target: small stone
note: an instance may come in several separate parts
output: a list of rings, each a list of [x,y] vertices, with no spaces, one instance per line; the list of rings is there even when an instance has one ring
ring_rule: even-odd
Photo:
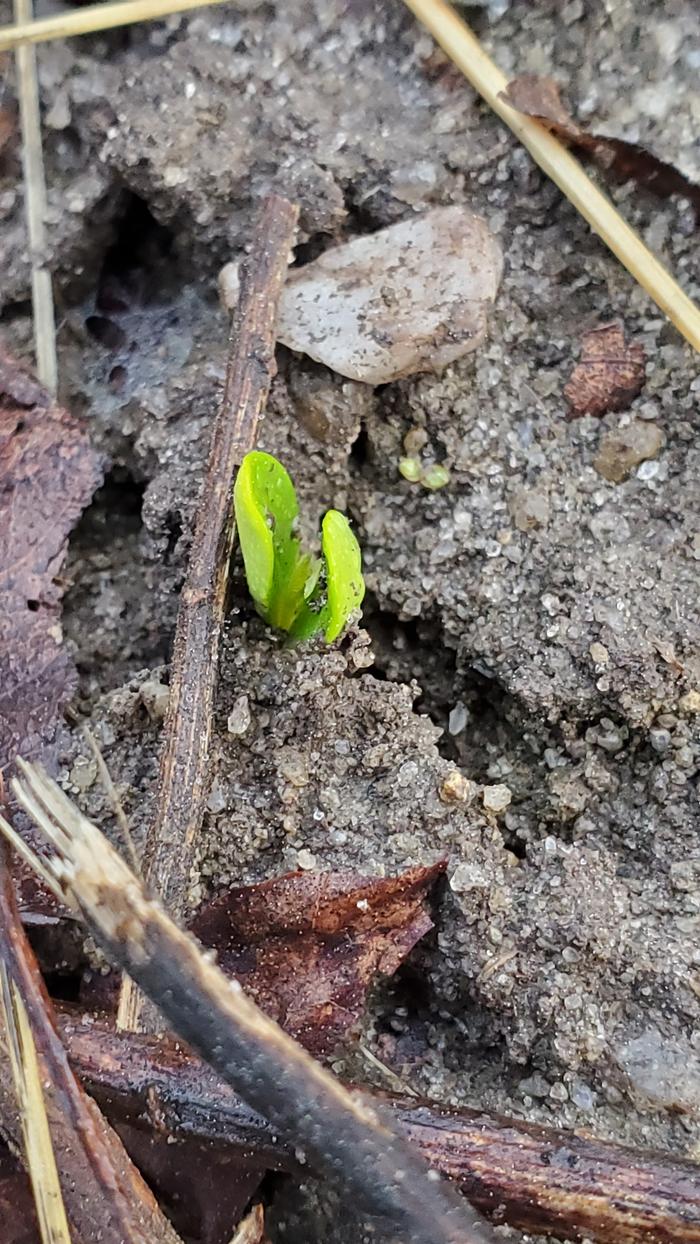
[[[403,478],[411,483],[417,483],[420,479],[422,470],[419,458],[407,456],[400,459],[398,463],[398,469]]]
[[[476,784],[465,777],[460,771],[456,769],[449,772],[441,782],[438,793],[441,801],[448,804],[455,803],[471,803],[476,795]]]
[[[429,437],[425,428],[417,426],[411,428],[404,437],[403,442],[404,448],[407,455],[418,455],[428,442]]]
[[[598,453],[593,464],[599,474],[610,481],[617,483],[627,478],[633,468],[646,460],[656,458],[665,442],[664,432],[657,424],[635,420],[627,426],[605,434],[601,440]]]
[[[71,124],[71,113],[69,101],[66,91],[58,91],[55,97],[51,107],[46,114],[45,119],[46,125],[51,129],[58,131],[66,129]]]
[[[512,793],[509,787],[504,784],[494,784],[496,785],[485,786],[483,790],[483,805],[486,810],[495,814],[504,812],[510,804],[512,799]]]
[[[169,687],[156,679],[149,679],[142,684],[139,690],[139,696],[152,722],[161,721],[165,718],[168,707],[170,692]]]
[[[317,858],[309,849],[303,848],[297,851],[296,860],[298,867],[303,870],[314,870],[317,865]]]
[[[595,665],[604,665],[608,663],[609,659],[609,653],[607,648],[599,642],[595,642],[590,645],[589,652],[591,658]]]
[[[469,714],[467,709],[462,701],[457,701],[450,713],[448,719],[448,730],[451,735],[455,736],[461,733],[465,728],[469,719]]]
[[[439,464],[434,464],[426,469],[420,476],[420,482],[422,486],[432,491],[436,491],[446,486],[449,482],[450,478],[450,474],[447,468]]]
[[[237,698],[227,719],[227,729],[229,734],[236,736],[244,735],[249,728],[251,723],[251,715],[248,696],[244,694]]]
[[[539,1072],[535,1072],[533,1075],[519,1082],[518,1087],[521,1093],[536,1098],[544,1098],[548,1096],[550,1092],[550,1084]]]
[[[565,1085],[560,1082],[556,1082],[551,1087],[549,1091],[549,1098],[558,1103],[563,1103],[567,1101],[569,1097],[568,1091]]]
[[[97,766],[94,758],[78,757],[70,772],[70,780],[73,785],[82,791],[89,789],[95,782],[97,774]]]
[[[501,250],[486,222],[463,207],[454,205],[433,209],[324,251],[318,258],[291,272],[281,294],[277,336],[285,345],[312,358],[348,378],[376,385],[421,372],[438,370],[480,346],[486,337],[487,314],[500,284],[503,260]]]
[[[546,496],[530,490],[523,489],[515,494],[509,505],[510,512],[517,529],[522,532],[527,532],[537,527],[546,526],[549,520],[549,503]]]
[[[652,749],[660,754],[666,753],[671,745],[671,735],[669,731],[661,728],[652,728],[649,733],[649,739]]]
[[[678,707],[681,713],[688,715],[694,715],[700,713],[700,691],[693,689],[682,696],[678,702]]]

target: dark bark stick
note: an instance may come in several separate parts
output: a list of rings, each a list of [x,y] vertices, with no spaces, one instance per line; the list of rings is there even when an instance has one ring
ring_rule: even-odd
[[[179,1238],[162,1214],[154,1198],[125,1151],[123,1145],[75,1077],[53,1020],[52,1008],[19,918],[3,845],[0,861],[0,953],[6,973],[21,997],[29,1022],[41,1074],[45,1109],[73,1244],[92,1244],[98,1239],[106,1244],[180,1244]],[[9,1034],[3,1029],[0,1033],[0,1133],[16,1152],[22,1152],[22,1129],[6,1047]]]
[[[201,828],[208,791],[208,760],[220,640],[235,533],[232,503],[232,485],[236,467],[255,444],[258,426],[275,372],[275,329],[279,297],[286,271],[298,213],[297,207],[283,198],[271,195],[265,202],[252,241],[250,257],[242,265],[240,296],[231,331],[229,359],[222,402],[214,426],[176,629],[155,816],[149,828],[144,850],[143,873],[150,890],[157,894],[177,921],[186,910],[194,844]],[[120,1023],[129,1028],[158,1028],[158,1016],[127,985],[120,1012]]]
[[[603,1244],[695,1244],[700,1238],[700,1165],[664,1154],[642,1152],[573,1132],[539,1126],[481,1111],[448,1108],[384,1093],[378,1096],[394,1123],[426,1157],[432,1167],[452,1179],[477,1208],[512,1227],[563,1238],[586,1237]],[[87,1088],[115,1123],[124,1122],[148,1130],[157,1125],[173,1136],[209,1142],[216,1151],[253,1155],[270,1170],[297,1170],[293,1152],[281,1144],[269,1122],[249,1109],[206,1064],[171,1039],[122,1034],[93,1023],[82,1023],[65,1014],[60,1021],[72,1065]]]
[[[337,1186],[360,1221],[370,1219],[378,1240],[419,1244],[494,1244],[491,1229],[448,1183],[435,1176],[420,1156],[390,1130],[383,1117],[340,1083],[246,997],[237,982],[228,979],[192,937],[176,926],[158,902],[148,898],[143,886],[96,827],[83,816],[56,784],[35,767],[18,762],[24,780],[12,783],[17,799],[54,847],[53,855],[39,859],[2,817],[0,828],[48,880],[68,907],[81,914],[93,936],[112,963],[128,972],[184,1040],[197,1051],[250,1106],[264,1114],[302,1161]]]

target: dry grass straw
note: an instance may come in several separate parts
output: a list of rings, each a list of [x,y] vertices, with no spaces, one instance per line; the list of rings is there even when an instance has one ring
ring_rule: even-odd
[[[0,994],[7,1037],[7,1043],[21,1122],[26,1163],[32,1187],[40,1232],[43,1244],[72,1244],[58,1174],[43,1094],[41,1070],[26,1008],[15,981],[10,978],[6,964],[0,960]]]
[[[158,19],[190,10],[222,3],[222,0],[125,0],[117,3],[95,5],[31,21],[28,17],[19,18],[15,11],[15,25],[0,27],[0,51],[61,38],[67,38],[150,20]]]
[[[684,292],[672,276],[646,247],[638,235],[588,176],[577,159],[539,122],[520,113],[502,97],[509,80],[486,53],[476,37],[446,0],[404,0],[407,5],[428,30],[477,91],[520,140],[541,168],[556,184],[625,267],[694,348],[700,352],[700,310]]]
[[[36,57],[34,47],[22,46],[17,48],[16,55],[25,197],[25,206],[32,278],[32,300],[37,377],[50,393],[55,394],[57,386],[57,365],[54,308],[51,275],[45,264],[47,240],[46,223],[46,190],[42,144]],[[21,24],[32,20],[32,0],[14,0],[14,11],[16,22]]]

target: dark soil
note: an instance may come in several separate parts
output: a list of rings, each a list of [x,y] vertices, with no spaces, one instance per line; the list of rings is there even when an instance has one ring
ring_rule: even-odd
[[[111,465],[107,483],[73,536],[64,629],[81,671],[81,699],[139,838],[152,808],[170,645],[211,419],[221,392],[228,326],[215,294],[220,264],[243,253],[259,198],[272,187],[301,202],[300,263],[332,244],[441,203],[466,202],[486,218],[504,250],[506,269],[486,346],[446,371],[370,390],[283,350],[260,444],[283,459],[297,483],[310,535],[329,504],[351,514],[363,547],[369,593],[361,629],[335,646],[285,651],[254,616],[239,581],[225,639],[207,823],[191,898],[294,867],[385,872],[449,855],[448,882],[436,905],[436,934],[414,954],[410,969],[375,999],[364,1043],[420,1092],[700,1157],[700,951],[698,522],[698,358],[395,1],[295,0],[241,3],[41,51],[63,399],[84,416]],[[693,0],[508,1],[466,13],[506,71],[553,73],[587,125],[641,143],[699,181],[700,10]],[[647,380],[631,411],[569,421],[562,393],[586,330],[617,317],[647,352]],[[611,189],[623,212],[694,297],[700,293],[697,235],[685,201],[660,201],[630,185]],[[3,329],[17,349],[30,352],[27,265],[11,152],[0,185]],[[666,439],[659,456],[613,484],[593,468],[601,438],[635,419],[657,423]],[[101,825],[113,824],[80,735],[65,727],[62,781]],[[407,433],[419,429],[425,458],[446,464],[451,480],[436,494],[404,481],[396,470]],[[296,1226],[289,1208],[279,1229],[285,1239],[346,1239],[339,1228]],[[335,1064],[357,1070],[355,1050]]]

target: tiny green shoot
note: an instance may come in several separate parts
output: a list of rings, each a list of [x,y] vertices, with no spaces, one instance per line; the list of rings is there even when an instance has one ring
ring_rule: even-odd
[[[245,457],[239,469],[234,486],[234,509],[249,591],[261,616],[274,627],[286,631],[293,642],[300,642],[323,630],[325,641],[330,644],[341,634],[350,616],[361,604],[365,590],[358,542],[346,517],[336,510],[329,510],[323,519],[321,531],[322,558],[315,559],[303,549],[295,532],[298,504],[294,487],[288,474],[276,457],[254,450]]]

